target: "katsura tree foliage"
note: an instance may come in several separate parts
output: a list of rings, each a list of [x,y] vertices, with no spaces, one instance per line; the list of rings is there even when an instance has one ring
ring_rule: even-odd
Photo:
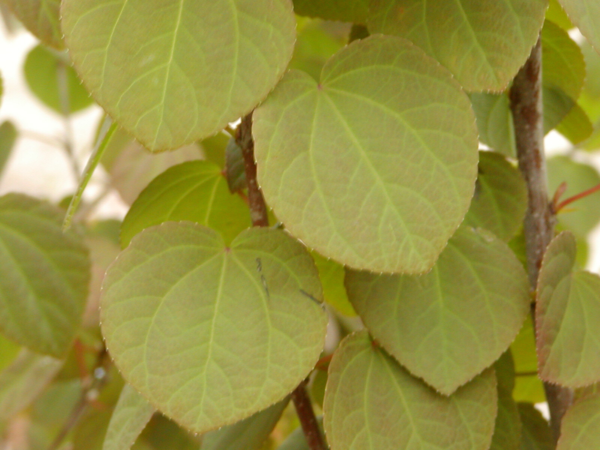
[[[371,450],[575,450],[600,448],[600,277],[585,270],[590,232],[600,223],[600,175],[592,164],[600,139],[600,0],[2,0],[5,20],[17,19],[41,41],[26,57],[22,75],[31,92],[66,121],[95,102],[107,113],[98,125],[87,167],[77,172],[80,187],[59,204],[14,192],[0,198],[0,447],[24,449]],[[82,196],[93,172],[101,166],[108,176],[105,192],[117,191],[130,209],[122,221],[91,219],[101,196]],[[0,170],[10,170],[9,155],[22,130],[7,122],[0,125]],[[569,141],[569,151],[545,160],[544,136],[554,130]],[[533,405],[548,401],[549,422]],[[72,157],[71,140],[66,135],[64,149]]]

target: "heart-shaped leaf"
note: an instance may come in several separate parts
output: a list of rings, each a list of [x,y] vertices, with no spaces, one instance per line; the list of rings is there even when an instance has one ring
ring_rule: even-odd
[[[447,396],[489,366],[505,352],[518,333],[529,311],[530,298],[528,281],[524,270],[507,245],[485,230],[476,230],[466,227],[460,229],[451,240],[431,272],[421,276],[395,275],[383,275],[347,270],[346,283],[349,299],[373,336],[385,349],[413,374],[421,378]]]
[[[61,49],[65,46],[62,40],[62,33],[59,21],[60,0],[4,0],[4,1],[28,30],[41,40],[45,44],[53,47],[57,49]]]
[[[314,366],[323,347],[327,322],[326,314],[314,299],[323,299],[317,271],[311,258],[302,245],[277,229],[251,229],[243,232],[227,248],[218,232],[190,222],[168,222],[141,232],[109,269],[104,283],[101,304],[102,329],[110,352],[126,380],[159,410],[191,430],[201,433],[242,420],[282,399],[300,383]]]
[[[528,57],[542,27],[548,0],[481,0],[477,1],[463,0],[448,1],[433,5],[423,0],[370,0],[371,11],[369,29],[373,32],[397,35],[411,40],[449,69],[468,91],[500,91],[504,90]]]
[[[62,4],[62,25],[72,59],[84,82],[96,100],[121,125],[152,151],[173,149],[214,134],[231,122],[251,111],[273,88],[284,72],[292,56],[295,36],[295,24],[291,0],[213,0],[209,1],[117,0],[65,0]]]
[[[363,331],[346,338],[336,352],[330,366],[324,405],[324,425],[329,443],[334,450],[376,450],[387,449],[402,450],[417,449],[440,450],[488,450],[491,442],[497,410],[496,382],[493,370],[489,370],[449,397],[438,394],[419,380],[412,377],[394,360],[372,342],[368,334]]]
[[[153,180],[133,204],[125,218],[121,227],[121,247],[126,247],[134,236],[146,228],[168,221],[192,221],[212,228],[221,233],[227,245],[242,231],[251,225],[248,207],[240,197],[230,192],[220,168],[213,163],[205,161],[191,161],[170,168]]]
[[[600,329],[597,325],[600,321],[600,277],[592,273],[581,271],[573,271],[577,252],[575,236],[568,232],[563,232],[554,239],[547,248],[538,279],[536,311],[536,321],[537,347],[539,362],[539,374],[543,380],[574,388],[589,385],[600,380]]]
[[[567,412],[562,420],[561,435],[557,446],[557,450],[572,450],[593,449],[600,448],[600,394],[596,394],[588,396],[577,401]]]
[[[259,181],[269,204],[290,232],[323,255],[353,268],[384,272],[423,273],[431,267],[464,217],[473,194],[477,161],[477,143],[475,123],[469,100],[447,71],[408,41],[394,37],[374,36],[354,42],[335,55],[325,66],[319,83],[303,72],[290,71],[263,105],[256,110],[253,132],[255,139]]]
[[[90,264],[87,250],[80,235],[62,232],[63,211],[47,203],[19,194],[9,194],[0,198],[0,330],[12,339],[36,352],[61,357],[66,353],[80,325],[87,297],[90,274]]]

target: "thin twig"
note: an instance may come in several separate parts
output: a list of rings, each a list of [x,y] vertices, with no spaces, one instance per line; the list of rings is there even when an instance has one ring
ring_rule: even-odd
[[[245,163],[245,168],[248,190],[248,198],[253,226],[258,227],[265,227],[269,225],[268,214],[265,201],[257,180],[257,169],[254,156],[254,143],[252,135],[252,113],[243,118],[236,132],[236,142],[241,148]],[[306,390],[305,380],[291,394],[303,430],[310,450],[327,450],[310,399]],[[262,277],[262,265],[259,259],[256,266]]]
[[[44,135],[39,133],[27,130],[19,130],[19,135],[24,138],[36,141],[50,146],[57,147],[63,150],[65,145],[60,139],[49,136]]]
[[[555,217],[547,193],[547,182],[544,143],[542,89],[542,58],[541,43],[539,39],[526,63],[516,76],[510,91],[510,99],[514,122],[519,166],[528,186],[528,208],[524,223],[527,255],[527,264],[531,288],[535,291],[544,253],[554,234]],[[550,421],[555,440],[558,440],[562,418],[572,402],[573,394],[571,390],[547,383],[543,383],[550,412]],[[535,310],[533,312],[535,324]]]
[[[590,195],[600,191],[600,184],[596,185],[596,186],[582,192],[569,198],[568,198],[556,205],[555,209],[556,213],[560,212],[563,209],[570,204],[576,201],[586,197]]]

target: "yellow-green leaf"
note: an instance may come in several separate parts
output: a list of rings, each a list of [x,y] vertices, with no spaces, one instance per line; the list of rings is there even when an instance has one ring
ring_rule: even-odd
[[[513,118],[510,110],[509,99],[507,94],[471,93],[470,97],[477,120],[480,141],[495,151],[510,157],[516,157],[516,147]]]
[[[4,121],[0,126],[0,176],[1,176],[12,151],[17,138],[17,131],[14,125],[9,121]]]
[[[61,49],[65,46],[62,40],[62,33],[59,21],[60,0],[3,0],[27,29],[37,37],[45,44],[53,47],[57,49]]]
[[[493,370],[489,370],[449,397],[438,394],[419,380],[413,377],[373,342],[365,331],[347,337],[337,350],[331,363],[324,405],[324,426],[329,443],[334,450],[376,450],[387,449],[402,450],[417,449],[440,450],[489,450],[497,411],[496,381]]]
[[[599,52],[600,50],[600,27],[598,21],[598,17],[600,17],[600,2],[597,0],[558,0],[561,4],[571,20],[579,29],[582,33]]]
[[[593,449],[600,448],[600,394],[596,394],[578,400],[567,412],[563,418],[561,429],[561,435],[557,446],[557,450],[574,450]]]
[[[190,430],[201,433],[242,420],[282,399],[304,379],[316,363],[323,348],[328,319],[320,304],[322,291],[314,263],[302,245],[280,230],[255,228],[242,232],[228,248],[218,232],[190,222],[168,222],[145,230],[137,236],[109,269],[103,285],[101,308],[102,329],[109,351],[126,380],[158,409]]]
[[[423,273],[431,267],[465,215],[473,193],[478,155],[475,123],[469,100],[447,71],[408,41],[396,37],[373,36],[352,43],[334,56],[324,67],[320,83],[301,71],[290,71],[265,103],[256,110],[253,132],[255,138],[259,181],[269,205],[292,234],[323,255],[353,268],[385,272]]]
[[[294,0],[294,9],[296,13],[302,16],[318,17],[329,20],[333,20],[366,24],[369,11],[369,0]]]
[[[215,134],[229,123],[250,112],[273,88],[284,72],[292,56],[295,34],[295,24],[291,0],[199,0],[195,1],[131,0],[65,0],[62,4],[62,25],[70,53],[76,68],[95,99],[121,125],[152,151],[175,149],[192,142]]]

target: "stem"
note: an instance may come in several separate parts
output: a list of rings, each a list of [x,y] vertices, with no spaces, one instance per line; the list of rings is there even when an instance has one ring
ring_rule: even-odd
[[[257,169],[254,154],[254,143],[252,135],[252,113],[243,118],[236,132],[236,142],[241,148],[245,163],[245,168],[248,190],[248,198],[253,226],[258,227],[265,227],[269,225],[268,214],[266,204],[261,190],[257,181]],[[306,383],[304,380],[292,393],[291,395],[310,450],[327,450],[310,399],[306,390]]]
[[[546,167],[544,151],[543,108],[542,99],[542,54],[541,43],[539,39],[529,58],[514,80],[510,93],[510,101],[514,124],[519,167],[528,187],[528,208],[524,223],[529,279],[532,290],[536,289],[538,276],[544,253],[554,234],[555,217],[547,193]],[[550,412],[550,423],[556,444],[559,436],[562,418],[572,402],[573,394],[571,390],[554,385],[544,383],[545,390]],[[535,324],[535,310],[533,312]]]
[[[594,187],[582,192],[567,199],[563,201],[556,206],[556,211],[557,213],[563,209],[570,204],[576,201],[586,197],[596,192],[600,191],[600,184]]]

